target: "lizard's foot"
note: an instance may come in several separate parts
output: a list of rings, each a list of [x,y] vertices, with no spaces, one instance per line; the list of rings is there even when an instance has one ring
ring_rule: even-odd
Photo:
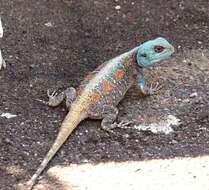
[[[116,128],[127,129],[131,129],[131,127],[129,125],[133,123],[132,121],[122,121],[119,123],[114,122],[113,124],[106,126],[102,126],[102,129],[109,133],[114,135],[118,137],[122,137],[121,136],[123,137],[123,135],[117,133],[112,130]]]
[[[59,94],[55,91],[54,90],[51,94],[49,90],[47,90],[47,95],[49,99],[48,101],[41,100],[39,99],[35,99],[38,101],[49,106],[54,107],[58,106],[63,100],[64,98],[64,94],[63,92],[58,95]]]
[[[76,89],[72,87],[67,88],[65,91],[64,91],[58,94],[56,91],[53,91],[51,94],[49,90],[47,90],[47,95],[49,99],[50,100],[46,101],[38,99],[36,100],[38,101],[49,106],[54,107],[55,107],[62,103],[65,98],[66,102],[66,107],[69,109],[73,101],[75,100],[76,96]]]
[[[116,123],[112,124],[116,127],[113,128],[119,128],[126,129],[131,128],[130,125],[131,124],[133,124],[133,121],[123,121],[125,120],[121,121],[120,123]]]
[[[51,94],[49,90],[47,90],[47,95],[49,99],[47,103],[46,101],[47,105],[52,106],[57,106],[58,105],[63,101],[64,97],[64,93],[63,92],[58,95],[57,91],[55,89]]]
[[[114,135],[119,136],[119,135],[114,132],[113,129],[118,128],[128,128],[128,126],[134,122],[130,121],[121,121],[120,123],[116,123],[115,121],[117,117],[118,113],[118,109],[116,107],[109,105],[105,105],[101,107],[97,107],[92,110],[88,110],[88,114],[89,118],[95,119],[99,119],[103,118],[101,124],[102,129],[107,132]]]
[[[156,85],[151,84],[150,86],[146,86],[142,89],[141,89],[143,94],[146,95],[153,95],[157,93],[158,91],[162,89],[162,85],[160,85],[157,81]]]
[[[112,130],[116,127],[114,125],[112,128],[112,125],[107,127],[106,126],[102,126],[102,129],[106,132],[111,133],[109,134],[113,134],[117,136],[117,134]]]

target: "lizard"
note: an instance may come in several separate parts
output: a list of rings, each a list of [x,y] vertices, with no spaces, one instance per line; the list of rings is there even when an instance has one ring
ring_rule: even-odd
[[[72,87],[67,88],[66,90],[59,94],[53,92],[51,95],[48,90],[47,92],[49,99],[47,102],[42,101],[49,106],[57,106],[65,99],[68,112],[61,125],[60,130],[52,146],[35,173],[25,185],[28,190],[32,189],[37,179],[46,167],[49,162],[54,156],[72,132],[82,120],[89,118],[94,119],[101,119],[101,128],[109,132],[111,132],[115,127],[119,127],[127,125],[125,122],[115,123],[118,113],[117,105],[123,98],[128,89],[136,82],[139,88],[144,95],[151,95],[158,91],[160,86],[158,83],[154,86],[147,85],[143,72],[144,69],[148,68],[158,62],[170,57],[174,52],[174,48],[164,37],[158,37],[158,38],[147,41],[134,48],[129,51],[109,60],[101,65],[92,73],[86,77],[77,90]]]

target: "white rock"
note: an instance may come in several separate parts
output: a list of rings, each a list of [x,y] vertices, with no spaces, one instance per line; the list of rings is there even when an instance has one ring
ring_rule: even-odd
[[[8,119],[13,118],[18,116],[10,113],[5,112],[7,113],[2,113],[0,116],[0,117],[4,117]]]
[[[161,121],[158,123],[152,123],[148,125],[144,125],[134,126],[134,128],[140,131],[151,131],[151,132],[156,134],[161,133],[168,134],[173,132],[173,126],[177,126],[176,127],[180,125],[180,119],[179,119],[172,115],[168,115],[166,119]]]
[[[6,67],[6,62],[4,60],[2,56],[1,49],[0,52],[0,71],[1,69]],[[0,38],[4,37],[3,36],[3,30],[1,18],[0,19]]]
[[[53,24],[50,22],[48,22],[44,24],[45,26],[49,27],[53,27]]]
[[[2,68],[6,68],[6,63],[3,58],[2,56],[1,49],[0,51],[0,71]]]
[[[198,96],[198,93],[196,92],[193,93],[189,95],[191,96],[188,97],[193,98]]]
[[[122,8],[120,7],[122,6],[119,5],[115,6],[116,11],[117,10],[120,10]]]
[[[0,17],[0,38],[4,37],[3,36],[3,29],[1,19]]]

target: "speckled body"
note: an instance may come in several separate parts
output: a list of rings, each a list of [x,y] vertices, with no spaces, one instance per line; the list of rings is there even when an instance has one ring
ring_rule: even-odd
[[[73,108],[77,105],[82,105],[86,117],[97,119],[101,119],[101,117],[95,117],[96,113],[102,111],[104,105],[116,106],[124,96],[127,91],[132,85],[136,79],[135,80],[136,74],[136,69],[137,65],[136,58],[136,52],[137,48],[134,49],[104,63],[103,67],[90,77],[87,77],[86,85],[83,85],[77,98],[71,107]],[[95,111],[97,112],[93,115],[91,113]],[[91,78],[90,81],[88,78]]]
[[[168,58],[174,51],[173,47],[165,38],[156,38],[156,39],[148,41],[133,49],[121,55],[106,62],[99,67],[92,73],[88,75],[77,91],[72,86],[56,96],[56,93],[48,94],[49,98],[48,102],[43,102],[50,106],[57,106],[64,100],[66,100],[66,104],[69,109],[69,111],[62,124],[56,140],[42,162],[38,169],[27,184],[26,183],[27,190],[32,189],[35,182],[38,177],[71,133],[84,118],[102,119],[101,126],[104,130],[112,133],[112,129],[118,126],[124,125],[126,124],[122,122],[118,124],[115,121],[117,117],[118,113],[117,105],[124,96],[127,91],[132,85],[136,81],[143,94],[150,95],[158,89],[157,86],[155,88],[149,87],[145,84],[142,68],[146,68],[161,60]]]

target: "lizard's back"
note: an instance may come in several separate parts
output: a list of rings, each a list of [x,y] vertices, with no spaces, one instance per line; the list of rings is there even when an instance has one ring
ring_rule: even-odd
[[[84,110],[82,111],[90,112],[94,110],[100,111],[98,110],[106,105],[116,106],[124,96],[127,91],[133,83],[134,81],[133,75],[136,62],[135,56],[136,48],[104,63],[97,68],[94,72],[89,74],[84,80],[79,89],[77,98],[71,107],[78,107],[75,105],[80,105]]]

